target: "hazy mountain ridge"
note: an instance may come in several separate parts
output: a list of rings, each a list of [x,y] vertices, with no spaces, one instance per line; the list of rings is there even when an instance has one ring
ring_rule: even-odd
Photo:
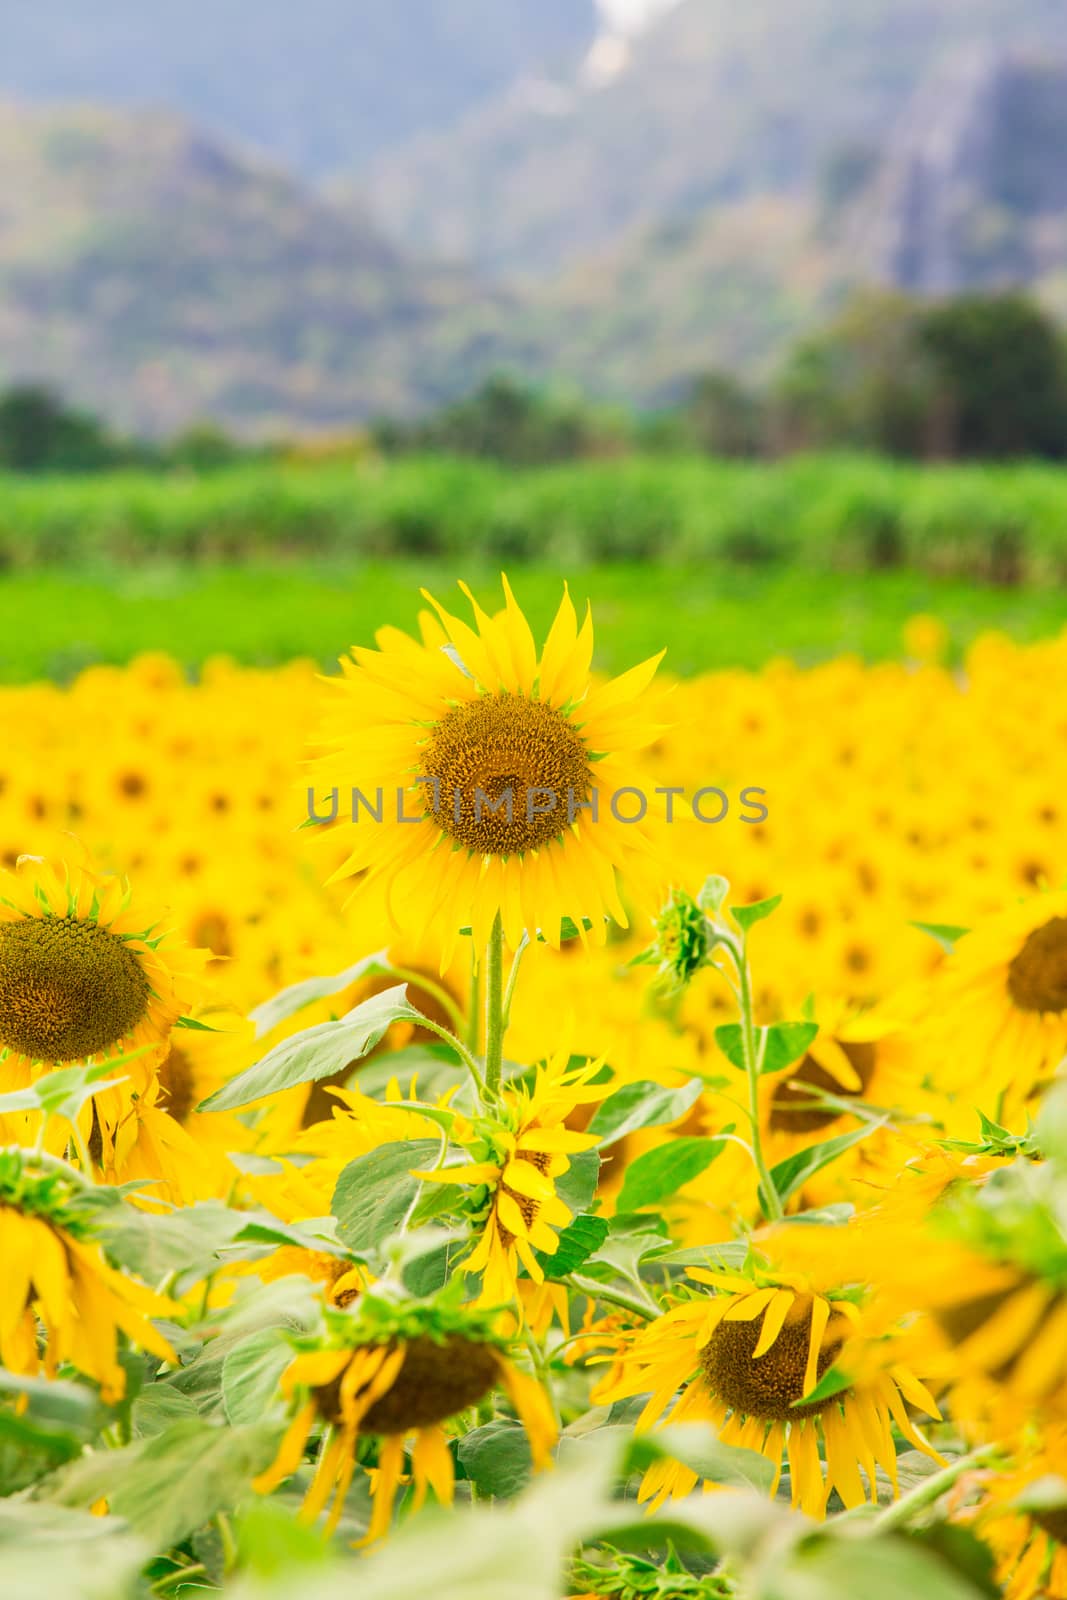
[[[531,70],[563,70],[586,50],[598,27],[595,0],[403,0],[403,5],[361,0],[195,0],[92,0],[4,0],[0,96],[49,101],[94,101],[134,107],[161,106],[188,116],[214,130],[254,143],[309,176],[358,167],[373,156],[422,130],[442,129]]]
[[[1067,57],[1067,9],[1057,0],[780,0],[685,0],[634,43],[628,68],[602,86],[560,85],[555,99],[511,92],[467,116],[450,134],[387,153],[364,178],[363,189],[389,230],[417,252],[474,260],[497,271],[538,277],[610,242],[626,230],[691,214],[756,193],[811,192],[823,168],[845,147],[881,146],[905,111],[920,81],[963,49],[1034,47]]]
[[[129,428],[159,433],[206,414],[240,427],[338,426],[380,411],[410,413],[467,383],[464,322],[494,312],[499,297],[464,274],[411,263],[365,219],[351,211],[341,212],[277,167],[206,135],[174,115],[93,109],[55,111],[0,105],[0,377],[49,379]]]

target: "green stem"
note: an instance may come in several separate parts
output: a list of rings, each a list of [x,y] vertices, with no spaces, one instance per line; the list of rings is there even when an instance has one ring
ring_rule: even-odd
[[[780,1221],[784,1215],[783,1206],[763,1155],[759,1111],[759,1081],[762,1062],[762,1044],[757,1047],[750,971],[747,953],[747,941],[743,938],[738,948],[731,940],[729,947],[738,971],[743,1057],[749,1093],[748,1111],[751,1133],[753,1159],[757,1170],[764,1211],[769,1221]]]
[[[613,1286],[605,1285],[576,1273],[572,1273],[569,1281],[581,1293],[593,1300],[599,1300],[616,1305],[647,1321],[654,1320],[659,1314],[659,1309],[652,1301],[645,1302]]]
[[[1000,1453],[1001,1445],[987,1444],[949,1463],[945,1468],[925,1479],[900,1499],[881,1512],[873,1521],[873,1530],[879,1534],[895,1530],[906,1525],[914,1514],[933,1504],[968,1471],[992,1461]]]
[[[463,1034],[467,1026],[467,1021],[458,1005],[446,988],[434,980],[419,972],[390,964],[388,969],[389,975],[394,976],[412,986],[417,987],[436,1001],[444,1010],[457,1034]]]
[[[551,1379],[550,1364],[543,1349],[531,1332],[527,1329],[524,1334],[524,1340],[537,1378],[540,1383],[551,1408],[557,1429],[562,1431],[562,1422]]]
[[[524,931],[520,942],[515,952],[511,965],[504,993],[503,1004],[503,1027],[505,1031],[509,1025],[512,1003],[521,961],[525,951],[530,943],[529,934]]]
[[[472,942],[472,954],[466,1036],[466,1043],[472,1054],[477,1055],[480,1041],[480,970],[476,960]]]
[[[460,1039],[448,1029],[426,1017],[419,1023],[434,1033],[452,1048],[469,1070],[480,1093],[484,1093],[484,1084],[477,1061]]]
[[[502,1075],[504,1027],[503,996],[503,929],[499,911],[495,917],[486,953],[486,1026],[485,1075],[485,1097],[493,1101],[498,1100]]]

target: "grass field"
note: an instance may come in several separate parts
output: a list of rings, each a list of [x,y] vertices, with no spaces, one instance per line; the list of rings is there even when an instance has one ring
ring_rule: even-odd
[[[163,566],[75,573],[34,571],[0,578],[0,681],[19,682],[47,676],[65,680],[92,662],[120,663],[145,650],[166,650],[191,668],[223,652],[246,664],[273,664],[301,655],[329,665],[350,643],[368,641],[381,622],[411,626],[420,584],[447,599],[462,572],[488,606],[499,593],[494,569],[412,560],[389,563],[260,563],[236,567]],[[570,579],[576,601],[593,600],[597,624],[597,665],[613,671],[668,644],[669,668],[684,674],[725,666],[756,666],[778,654],[807,664],[849,650],[873,660],[901,655],[901,627],[916,612],[933,612],[947,625],[955,655],[979,632],[994,627],[1025,641],[1057,632],[1067,623],[1067,596],[1053,588],[1000,590],[903,571],[850,575],[793,569],[754,570],[725,564],[678,567],[615,564],[578,570]],[[515,573],[515,584],[537,631],[546,626],[559,594],[562,574],[552,567],[527,567]]]

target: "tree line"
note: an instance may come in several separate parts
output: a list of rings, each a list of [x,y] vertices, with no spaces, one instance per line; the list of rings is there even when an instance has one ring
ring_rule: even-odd
[[[637,413],[599,405],[570,390],[530,385],[504,373],[492,377],[472,394],[414,422],[385,418],[325,440],[280,440],[252,445],[205,421],[164,442],[124,437],[47,386],[23,382],[0,392],[0,469],[16,472],[89,472],[126,466],[203,472],[256,457],[308,460],[374,450],[386,455],[429,453],[477,457],[522,467],[631,454],[696,453],[728,458],[775,458],[804,451],[861,450],[912,460],[1067,458],[1067,338],[1043,308],[1021,294],[969,295],[935,303],[893,293],[867,292],[851,300],[830,324],[796,344],[770,380],[757,386],[718,370],[697,371],[658,407]]]

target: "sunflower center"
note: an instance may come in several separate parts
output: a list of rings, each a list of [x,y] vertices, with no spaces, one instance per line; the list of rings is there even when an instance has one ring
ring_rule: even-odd
[[[1048,1536],[1061,1545],[1067,1545],[1067,1506],[1053,1506],[1038,1510],[1032,1510],[1030,1514],[1032,1521]]]
[[[0,1045],[39,1061],[69,1061],[83,1059],[115,1046],[146,1017],[151,989],[137,959],[120,938],[90,919],[47,916],[0,924]]]
[[[769,1125],[772,1131],[805,1134],[820,1130],[834,1122],[841,1114],[831,1107],[818,1105],[813,1090],[843,1098],[862,1096],[874,1076],[877,1056],[876,1045],[870,1042],[845,1042],[838,1039],[837,1043],[860,1080],[860,1089],[845,1088],[810,1055],[806,1055],[790,1076],[776,1086],[771,1102]]]
[[[446,834],[473,852],[500,856],[519,855],[539,848],[562,833],[577,814],[577,807],[588,801],[592,777],[586,745],[566,717],[544,702],[500,692],[451,709],[436,726],[422,758],[422,776],[437,780],[437,784],[422,784],[424,807]]]
[[[769,1421],[783,1421],[820,1413],[836,1402],[836,1398],[808,1405],[795,1405],[805,1392],[805,1380],[811,1336],[813,1302],[809,1296],[797,1300],[772,1347],[756,1360],[752,1358],[762,1330],[763,1315],[747,1321],[720,1321],[699,1356],[704,1375],[713,1392],[733,1411]],[[844,1337],[834,1332],[832,1319],[822,1341],[817,1367],[817,1381],[828,1370],[842,1347]]]
[[[388,1392],[375,1401],[365,1414],[360,1430],[381,1434],[397,1434],[430,1427],[478,1403],[495,1386],[499,1373],[499,1357],[494,1346],[453,1334],[440,1342],[427,1335],[418,1335],[406,1342],[404,1362]],[[341,1421],[340,1377],[314,1392],[320,1415],[336,1423]]]
[[[511,1198],[518,1207],[527,1230],[532,1227],[539,1210],[539,1201],[516,1190],[506,1183],[500,1183],[501,1191]],[[526,1160],[545,1176],[550,1165],[550,1156],[545,1152],[517,1151],[518,1159]],[[506,1250],[515,1242],[515,1235],[498,1220],[497,1227],[501,1243]]]
[[[172,1118],[183,1126],[198,1102],[192,1063],[186,1053],[178,1047],[172,1046],[166,1058],[158,1068],[158,1076],[161,1088],[165,1091],[165,1109]]]
[[[1067,1011],[1067,917],[1056,917],[1031,932],[1008,968],[1007,987],[1012,1001],[1021,1010],[1040,1013]]]

